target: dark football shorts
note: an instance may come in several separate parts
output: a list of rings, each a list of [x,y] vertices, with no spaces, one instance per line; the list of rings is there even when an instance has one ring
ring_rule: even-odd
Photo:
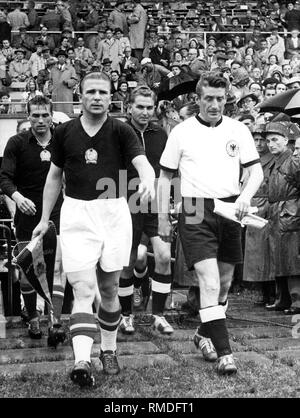
[[[182,211],[179,217],[179,233],[188,269],[193,271],[195,263],[208,259],[214,258],[219,261],[231,264],[235,264],[242,263],[243,257],[241,239],[241,227],[239,223],[224,218],[214,213],[214,203],[213,199],[184,198],[182,204]],[[220,200],[230,202],[234,202],[238,196],[236,196]],[[197,211],[192,212],[193,207],[198,207]]]
[[[158,217],[157,213],[137,213],[135,214],[131,214],[132,218],[133,234],[132,249],[136,249],[140,243],[144,243],[145,239],[142,240],[143,234],[150,238],[153,237],[158,236]]]

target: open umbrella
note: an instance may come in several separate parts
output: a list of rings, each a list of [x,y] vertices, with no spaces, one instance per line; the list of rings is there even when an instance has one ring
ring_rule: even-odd
[[[292,116],[293,115],[300,113],[300,88],[292,89],[285,92],[276,95],[271,98],[266,100],[259,105],[261,113],[267,112],[280,111]]]

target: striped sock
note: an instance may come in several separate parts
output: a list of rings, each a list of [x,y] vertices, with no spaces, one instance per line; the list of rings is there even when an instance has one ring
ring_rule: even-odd
[[[104,351],[110,350],[112,351],[116,351],[117,332],[121,317],[121,310],[113,312],[108,312],[104,310],[102,306],[100,306],[98,314],[99,321],[100,325],[101,339],[101,350]]]
[[[204,336],[211,338],[213,344],[219,357],[232,353],[229,341],[229,337],[228,332],[226,325],[226,318],[223,306],[217,305],[218,306],[213,306],[202,309],[199,310],[200,320],[201,320],[205,335]]]
[[[141,287],[142,282],[144,279],[144,278],[148,276],[148,268],[147,266],[142,270],[140,270],[136,268],[134,270],[134,287],[137,288]]]
[[[121,278],[120,277],[119,284],[119,288],[118,292],[120,304],[121,304],[122,312],[126,316],[131,314],[132,312],[132,307],[133,287],[133,277],[127,279]]]
[[[64,288],[61,284],[57,285],[54,284],[53,288],[52,301],[54,310],[54,314],[55,318],[59,321],[61,316],[62,308],[64,300]]]
[[[97,331],[97,326],[96,321],[94,315],[87,313],[75,313],[70,316],[70,331],[72,340],[73,348],[75,359],[75,363],[82,360],[90,362],[91,351],[94,340],[95,335]]]
[[[170,274],[166,275],[161,274],[154,272],[152,282],[152,311],[153,315],[163,315],[164,310],[166,301],[171,289],[171,282],[172,278]]]
[[[26,308],[28,315],[29,320],[30,320],[39,316],[39,315],[36,308],[37,302],[37,293],[29,283],[30,282],[25,282],[21,279],[20,288],[24,300],[24,304]]]

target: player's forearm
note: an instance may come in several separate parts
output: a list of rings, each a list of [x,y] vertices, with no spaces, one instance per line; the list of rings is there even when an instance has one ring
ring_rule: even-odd
[[[56,202],[62,187],[62,177],[60,176],[50,176],[48,175],[46,183],[44,188],[43,195],[43,204],[42,217],[42,221],[48,222],[52,211],[54,206]]]
[[[153,181],[154,184],[155,177],[155,173],[153,168],[146,157],[142,155],[139,156],[135,157],[133,161],[132,162],[138,173],[141,182],[147,181]]]
[[[158,204],[158,213],[159,219],[163,219],[168,218],[169,214],[169,205],[170,199],[171,185],[172,173],[169,173],[163,170],[160,171],[160,176],[158,180],[157,196]]]
[[[262,182],[264,177],[262,168],[260,164],[256,164],[252,166],[251,166],[249,175],[247,179],[246,184],[239,198],[243,198],[250,201],[257,191],[260,186]]]

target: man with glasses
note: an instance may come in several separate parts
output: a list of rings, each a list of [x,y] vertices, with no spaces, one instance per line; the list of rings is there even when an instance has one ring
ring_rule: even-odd
[[[31,129],[11,137],[5,147],[0,174],[0,186],[4,193],[16,203],[14,221],[17,241],[30,241],[33,230],[40,220],[42,209],[42,201],[43,189],[50,166],[50,162],[53,144],[51,127],[52,123],[52,104],[49,99],[42,96],[36,96],[27,106]],[[54,275],[53,298],[55,321],[54,327],[49,329],[49,335],[48,344],[56,346],[58,342],[63,342],[66,336],[65,332],[59,321],[63,300],[65,283],[63,283],[61,275],[61,258],[59,240],[58,241]],[[39,321],[40,313],[37,309],[37,294],[22,273],[20,285],[28,317],[28,334],[33,339],[40,339],[42,335]],[[60,210],[63,200],[62,193],[59,193],[52,211],[50,219],[54,222],[59,235],[59,222]]]

